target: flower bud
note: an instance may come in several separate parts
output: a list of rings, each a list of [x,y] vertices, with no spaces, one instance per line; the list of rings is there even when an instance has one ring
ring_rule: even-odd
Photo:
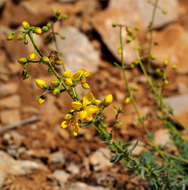
[[[35,80],[36,85],[40,88],[48,88],[48,86],[46,82],[46,81],[38,79]]]
[[[36,57],[36,52],[35,54],[34,52],[30,54],[29,57],[30,60],[34,60]]]
[[[107,104],[111,104],[113,100],[113,98],[112,94],[110,94],[106,96],[104,100],[104,103]]]
[[[41,58],[42,62],[47,63],[51,62],[50,61],[48,57],[46,56],[44,56]]]
[[[131,98],[129,97],[128,96],[125,100],[126,105],[127,104],[131,102]]]
[[[167,67],[168,65],[168,60],[164,60],[163,63],[164,67]]]
[[[89,89],[90,87],[88,83],[83,83],[81,84],[84,89]]]
[[[55,64],[60,65],[64,64],[63,63],[63,61],[61,60],[57,60],[56,59]]]
[[[60,93],[61,89],[59,88],[55,88],[53,91],[53,95],[56,95]]]
[[[72,79],[70,78],[66,78],[65,80],[65,84],[68,86],[72,86],[73,84]]]
[[[65,115],[64,119],[66,120],[70,120],[73,116],[73,115],[69,113]]]
[[[46,101],[44,97],[41,96],[38,100],[38,103],[41,104],[42,104]]]
[[[17,40],[22,40],[26,37],[25,36],[24,34],[20,34],[17,38]]]
[[[24,64],[28,62],[27,58],[22,57],[18,59],[18,61],[20,64]]]
[[[176,65],[172,65],[172,69],[176,70],[175,69],[178,67]]]
[[[30,26],[28,22],[27,21],[23,21],[22,24],[22,25],[24,29],[28,29]]]
[[[7,39],[9,40],[13,40],[15,36],[14,34],[10,33],[9,35],[8,33]]]
[[[47,26],[43,26],[42,29],[43,32],[47,32],[48,31],[48,27]]]
[[[42,29],[40,27],[36,27],[34,30],[35,33],[39,35],[42,34]]]

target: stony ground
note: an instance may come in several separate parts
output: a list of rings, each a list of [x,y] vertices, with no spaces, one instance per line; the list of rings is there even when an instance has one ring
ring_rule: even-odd
[[[56,30],[66,36],[66,41],[58,40],[58,45],[63,53],[66,66],[73,71],[79,68],[84,68],[92,73],[89,82],[96,97],[101,98],[111,92],[114,96],[114,103],[105,112],[107,121],[113,123],[113,105],[123,105],[124,114],[120,118],[123,123],[122,127],[114,128],[114,137],[133,143],[136,139],[140,139],[140,144],[133,153],[138,156],[144,149],[145,135],[143,129],[137,125],[135,112],[132,105],[124,105],[124,99],[128,94],[125,88],[120,71],[113,66],[114,61],[118,62],[120,58],[117,54],[119,43],[118,30],[111,28],[112,22],[122,23],[132,27],[136,25],[143,29],[138,34],[138,40],[125,47],[125,53],[127,65],[136,58],[134,48],[136,44],[147,45],[147,27],[151,16],[152,6],[147,4],[145,0],[45,0],[41,1],[31,0],[0,0],[0,130],[0,189],[23,190],[46,190],[75,189],[79,190],[136,189],[146,189],[143,182],[129,173],[119,165],[114,165],[109,162],[110,153],[97,137],[97,132],[93,127],[83,130],[77,138],[73,137],[70,129],[62,130],[58,127],[70,105],[70,98],[63,94],[56,98],[52,95],[48,95],[48,100],[45,104],[38,106],[37,99],[41,93],[34,84],[34,80],[39,77],[48,81],[52,80],[53,76],[49,75],[45,67],[37,65],[31,65],[29,69],[31,77],[27,80],[21,80],[20,74],[22,67],[15,60],[21,56],[25,56],[34,50],[30,43],[27,48],[19,41],[7,42],[6,34],[18,28],[22,20],[26,20],[35,25],[41,25],[49,21],[51,8],[59,8],[70,17],[63,23],[57,25]],[[169,84],[165,88],[164,96],[167,97],[167,103],[172,106],[180,119],[188,125],[188,53],[188,0],[161,0],[159,7],[167,9],[168,13],[165,17],[158,9],[154,35],[155,46],[152,53],[157,56],[156,65],[165,59],[169,60],[170,65],[177,64],[177,71],[168,70]],[[169,134],[155,117],[155,104],[145,79],[138,68],[126,72],[131,86],[139,85],[140,90],[134,94],[143,115],[147,113],[151,116],[147,122],[147,127],[155,132],[155,143],[166,144],[169,140]],[[45,44],[42,38],[38,37],[39,48],[47,54],[53,49],[53,44]],[[28,123],[7,131],[2,131],[7,127],[13,126],[29,119],[33,119],[33,123]],[[168,152],[174,151],[173,146],[169,145]],[[81,94],[86,93],[79,89]]]

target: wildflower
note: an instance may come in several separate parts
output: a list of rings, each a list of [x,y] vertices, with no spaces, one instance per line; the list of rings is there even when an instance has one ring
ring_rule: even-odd
[[[128,97],[125,99],[125,103],[127,104],[130,103],[131,99],[132,98]]]
[[[131,37],[127,37],[126,39],[126,43],[131,43],[133,39]]]
[[[83,69],[81,69],[77,70],[77,71],[73,76],[73,80],[77,81],[81,79],[81,77],[85,76],[83,77],[89,77],[90,76],[90,72],[87,72],[87,71]]]
[[[104,103],[107,104],[111,104],[113,100],[113,98],[112,94],[110,94],[106,96],[104,100]]]
[[[42,34],[42,29],[40,27],[36,27],[34,30],[35,33],[39,35]]]
[[[83,107],[82,103],[78,101],[74,101],[73,103],[72,101],[72,109],[74,110],[78,110],[82,108]]]
[[[18,62],[22,64],[24,64],[28,62],[27,58],[22,57],[18,59]]]
[[[47,88],[49,86],[47,84],[44,80],[38,79],[35,80],[36,85],[40,88]]]
[[[163,9],[162,10],[162,14],[166,15],[167,14],[167,10]]]
[[[58,9],[56,13],[56,16],[60,17],[58,16],[60,16],[62,11],[59,9]]]
[[[23,21],[22,24],[22,25],[24,29],[28,29],[30,26],[28,22],[27,21]]]
[[[133,87],[134,92],[135,91],[138,91],[139,89],[139,85],[138,87],[137,85]]]

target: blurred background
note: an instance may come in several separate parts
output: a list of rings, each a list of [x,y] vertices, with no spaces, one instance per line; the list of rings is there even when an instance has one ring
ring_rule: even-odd
[[[121,71],[114,67],[113,62],[120,63],[120,58],[117,52],[119,46],[119,28],[112,28],[112,23],[123,24],[133,28],[137,27],[141,28],[137,33],[137,39],[131,43],[125,45],[125,64],[130,64],[136,59],[135,48],[138,44],[148,47],[148,26],[151,19],[154,1],[140,0],[32,0],[0,0],[0,135],[0,189],[29,190],[58,190],[62,189],[91,190],[124,189],[146,189],[143,183],[139,178],[132,176],[122,165],[109,163],[111,152],[98,140],[96,128],[92,127],[81,130],[79,137],[73,137],[71,129],[64,130],[59,127],[65,113],[69,110],[71,99],[65,94],[61,94],[58,98],[49,94],[46,103],[38,105],[37,100],[42,93],[33,82],[37,78],[49,81],[55,78],[48,71],[45,66],[34,64],[28,67],[30,78],[26,80],[21,79],[22,66],[16,61],[19,57],[23,57],[34,51],[30,42],[26,47],[21,40],[7,41],[7,34],[20,28],[23,20],[28,21],[31,25],[42,26],[53,19],[52,8],[61,9],[63,14],[69,15],[67,19],[55,25],[55,31],[66,36],[65,41],[57,37],[57,43],[63,55],[63,60],[67,68],[73,71],[83,68],[91,72],[89,82],[92,91],[98,99],[102,99],[110,92],[114,97],[114,103],[106,109],[105,114],[106,120],[112,125],[114,120],[113,105],[122,106],[124,112],[120,118],[123,126],[117,126],[114,130],[114,136],[132,144],[139,138],[139,146],[135,149],[134,154],[139,156],[144,150],[144,130],[137,127],[137,118],[132,105],[125,105],[124,101],[128,94],[124,86]],[[155,45],[151,53],[157,57],[153,62],[156,67],[162,63],[165,59],[169,60],[169,68],[167,72],[169,83],[165,88],[164,95],[168,104],[172,107],[179,118],[188,126],[188,31],[188,0],[159,0],[156,17],[154,24],[153,39]],[[155,103],[145,79],[138,67],[127,71],[127,75],[131,87],[139,86],[139,91],[134,93],[142,114],[148,113],[150,117],[147,123],[147,128],[154,131],[156,143],[163,145],[170,141],[168,132],[164,129],[160,128],[162,125],[155,116]],[[35,36],[39,47],[47,56],[54,48],[54,43],[46,43],[43,36]],[[169,143],[168,152],[174,152],[173,145]],[[173,64],[178,68],[174,71],[170,69]],[[6,131],[2,130],[7,127],[16,128]],[[88,91],[78,89],[82,95]],[[166,15],[162,14],[163,9],[167,11]]]

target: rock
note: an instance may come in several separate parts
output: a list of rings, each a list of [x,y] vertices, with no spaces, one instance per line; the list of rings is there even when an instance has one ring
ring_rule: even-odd
[[[166,58],[169,62],[169,63],[170,68],[173,65],[177,65],[177,72],[184,74],[188,73],[188,63],[187,65],[188,59],[188,53],[187,55],[188,49],[188,32],[183,29],[180,25],[176,24],[167,27],[163,30],[154,34],[153,42],[159,45],[153,47],[152,52],[152,54],[156,56],[156,63],[162,63]],[[175,38],[176,40],[173,39]]]
[[[136,23],[143,28],[146,29],[151,21],[153,8],[153,4],[156,0],[151,0],[151,3],[149,3],[145,0],[144,1],[134,0],[124,0],[111,0],[109,4],[109,8],[118,8],[123,10],[124,12],[123,16],[125,20],[129,22],[128,25],[134,25],[134,27]],[[178,1],[176,0],[162,0],[164,1],[159,1],[158,7],[161,7],[157,9],[156,16],[154,24],[155,27],[161,27],[169,23],[177,20],[178,18]],[[164,9],[168,12],[165,16],[162,12],[162,9]]]
[[[68,166],[67,171],[70,172],[72,174],[78,174],[80,171],[79,167],[74,163],[72,163]]]
[[[49,158],[50,162],[55,163],[59,163],[64,164],[65,162],[65,157],[63,153],[59,151],[60,152],[55,152],[49,156],[51,157]]]
[[[34,170],[38,170],[43,169],[41,170],[46,170],[46,167],[41,164],[31,161],[24,161],[16,160],[11,157],[6,153],[2,151],[0,151],[0,186],[4,185],[3,184],[3,182],[8,175],[26,175],[30,173]]]
[[[59,47],[59,48],[63,54],[63,56],[64,62],[67,68],[73,72],[77,71],[76,70],[84,68],[86,70],[93,73],[97,70],[99,60],[99,56],[97,52],[95,51],[87,37],[76,28],[72,27],[68,26],[70,27],[65,27],[60,30],[59,33],[64,35],[66,38],[66,40],[57,39],[57,43]]]
[[[167,98],[164,100],[167,105],[171,107],[174,111],[174,114],[186,125],[184,126],[188,126],[188,116],[187,118],[188,112],[188,94],[184,94],[184,95],[175,96]]]
[[[188,86],[186,84],[182,83],[178,83],[177,86],[178,92],[181,94],[188,94]]]
[[[88,185],[84,183],[80,182],[75,182],[77,183],[70,183],[65,185],[65,189],[74,190],[109,190],[109,188],[106,188],[98,186],[94,186]]]
[[[67,182],[67,180],[69,177],[71,175],[62,170],[55,170],[53,174],[53,177],[61,183],[63,183]]]
[[[22,69],[23,69],[21,64],[15,63],[11,63],[8,65],[9,71],[10,69],[11,74],[16,74],[21,73]]]
[[[3,143],[10,145],[13,145],[20,146],[23,141],[25,138],[26,137],[14,131],[10,131],[12,132],[6,133],[3,135]]]
[[[111,161],[110,163],[110,158],[111,154],[109,149],[103,148],[101,148],[95,152],[91,155],[89,159],[90,159],[90,163],[94,166],[94,170],[97,171],[102,170],[112,165]]]
[[[170,133],[169,135],[168,129],[160,129],[155,132],[154,141],[157,145],[164,146],[168,145],[168,146],[172,144],[172,142],[170,138]]]
[[[118,55],[118,49],[120,46],[120,40],[119,31],[119,27],[113,28],[112,25],[113,23],[124,24],[129,24],[125,22],[129,21],[125,19],[125,15],[123,10],[119,9],[108,9],[104,11],[99,13],[94,16],[93,21],[94,28],[95,28],[102,38],[103,42],[105,43],[108,48],[116,58],[120,61],[120,57],[122,56]],[[134,41],[126,45],[124,42],[124,56],[126,63],[130,63],[134,61],[136,58],[136,53],[135,48],[137,45],[137,41]],[[122,35],[124,40],[125,38],[126,40],[127,33],[124,29]]]
[[[6,125],[10,124],[14,124],[18,122],[20,122],[20,114],[18,110],[5,110],[1,112],[0,111],[0,116],[1,122],[4,124],[8,124]]]
[[[15,95],[5,98],[0,99],[0,107],[3,108],[19,108],[20,106],[21,101],[19,96],[18,95]]]
[[[9,95],[16,93],[18,89],[18,85],[15,83],[8,83],[10,84],[5,84],[0,86],[0,97],[6,96]]]

